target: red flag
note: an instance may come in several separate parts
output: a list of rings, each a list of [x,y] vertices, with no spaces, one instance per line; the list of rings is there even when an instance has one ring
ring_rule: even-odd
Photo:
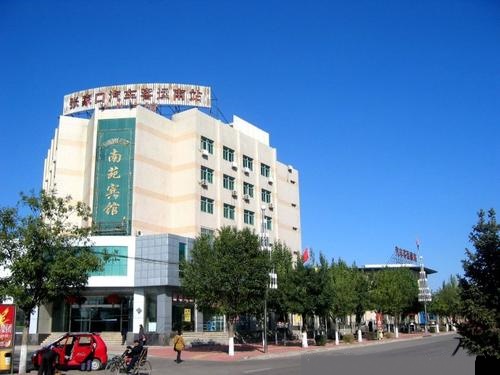
[[[302,258],[303,263],[306,263],[309,259],[309,249],[307,248],[303,251]]]

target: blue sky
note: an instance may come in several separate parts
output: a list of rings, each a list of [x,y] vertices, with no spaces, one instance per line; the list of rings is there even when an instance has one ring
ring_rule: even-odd
[[[300,171],[302,244],[328,256],[362,264],[387,262],[396,246],[415,251],[415,240],[418,236],[426,265],[440,272],[429,279],[434,289],[452,274],[460,273],[469,234],[479,209],[500,208],[500,94],[500,4],[497,0],[349,1],[125,1],[27,1],[1,0],[0,5],[0,107],[1,115],[0,157],[4,164],[0,172],[0,206],[14,205],[20,192],[41,187],[44,159],[60,115],[65,94],[89,88],[117,84],[151,82],[192,83],[211,86],[218,99],[218,106],[228,120],[235,114],[269,132],[279,160],[296,168]]]

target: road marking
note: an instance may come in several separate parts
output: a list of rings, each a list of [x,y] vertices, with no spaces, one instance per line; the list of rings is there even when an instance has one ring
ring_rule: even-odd
[[[271,370],[273,368],[264,368],[260,369],[248,370],[244,371],[245,374],[249,374],[254,373],[263,372]]]

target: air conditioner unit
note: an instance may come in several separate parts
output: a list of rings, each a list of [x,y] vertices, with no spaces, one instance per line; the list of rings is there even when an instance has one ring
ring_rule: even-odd
[[[250,170],[247,166],[246,168],[245,166],[244,171],[245,174],[249,174],[250,172]]]
[[[237,170],[238,166],[237,162],[235,161],[234,160],[231,164],[232,168],[235,170]]]
[[[272,203],[268,203],[268,206],[269,210],[273,210],[274,208],[273,204]]]
[[[247,201],[251,200],[250,199],[250,195],[248,194],[244,194],[243,199]]]
[[[232,192],[232,196],[236,198],[238,194],[237,190],[233,190]]]
[[[204,187],[208,186],[208,181],[206,179],[202,179],[201,181],[200,179],[200,185]]]
[[[268,178],[268,182],[271,186],[274,182],[274,181],[272,177],[270,177]]]
[[[206,157],[208,157],[209,153],[210,152],[206,149],[202,149],[201,151],[203,156]]]

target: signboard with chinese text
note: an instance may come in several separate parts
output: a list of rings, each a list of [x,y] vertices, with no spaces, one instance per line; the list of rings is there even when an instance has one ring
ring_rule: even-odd
[[[93,219],[97,233],[104,234],[130,235],[131,223],[133,159],[135,134],[135,118],[125,118],[123,119],[107,119],[98,121],[95,177],[94,192]]]
[[[191,309],[189,308],[184,308],[184,322],[191,322]]]
[[[401,259],[408,260],[412,262],[417,262],[417,255],[413,252],[400,248],[397,245],[395,248],[395,252],[394,254],[396,258]]]
[[[166,83],[149,83],[147,84],[133,84],[95,88],[69,94],[64,97],[63,115],[66,115],[95,109],[120,108],[139,105],[150,107],[165,105],[182,106],[190,106],[211,108],[211,88],[206,86]]]
[[[11,304],[0,304],[0,348],[8,348],[13,347],[14,343],[16,313],[15,305]]]

